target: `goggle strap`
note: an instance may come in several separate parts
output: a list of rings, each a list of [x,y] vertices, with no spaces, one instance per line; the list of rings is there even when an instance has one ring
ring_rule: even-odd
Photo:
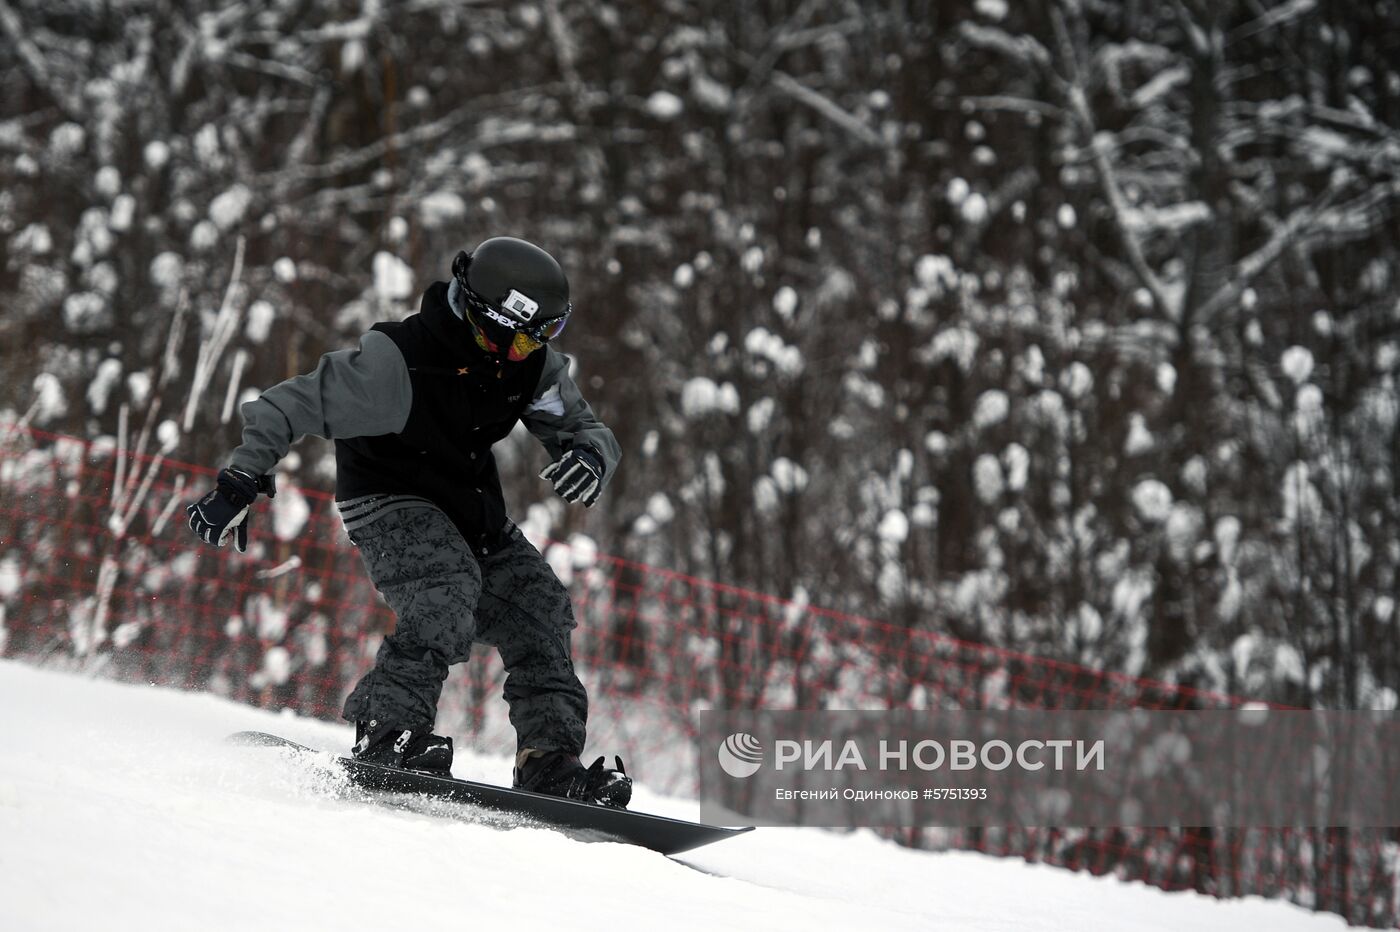
[[[572,311],[572,304],[568,303],[564,315],[544,322],[533,327],[522,324],[507,325],[501,322],[501,326],[518,333],[523,333],[542,343],[555,338],[562,332]],[[463,298],[470,309],[477,311],[478,315],[483,315],[488,311],[501,316],[501,312],[491,306],[491,304],[469,287],[463,279],[459,278]],[[494,320],[493,316],[486,319]]]

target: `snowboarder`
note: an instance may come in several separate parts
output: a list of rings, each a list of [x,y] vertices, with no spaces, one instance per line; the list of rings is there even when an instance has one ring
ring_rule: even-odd
[[[518,739],[513,785],[543,793],[623,807],[631,797],[631,779],[599,758],[590,768],[581,764],[588,700],[571,662],[570,633],[576,623],[567,589],[507,515],[492,447],[522,421],[553,459],[541,474],[566,502],[592,506],[616,471],[621,451],[611,431],[599,421],[569,374],[570,359],[550,346],[571,317],[568,280],[549,253],[519,238],[493,237],[454,258],[451,281],[433,283],[422,296],[420,311],[399,322],[379,322],[363,335],[357,348],[327,353],[313,371],[277,384],[241,407],[244,435],[213,490],[187,508],[190,529],[206,543],[246,550],[250,509],[259,493],[275,494],[271,471],[295,441],[308,434],[335,440],[337,508],[373,582],[397,617],[396,629],[383,640],[374,665],[347,696],[342,716],[356,724],[355,759],[403,768],[447,773],[452,759],[452,739],[432,734],[441,689],[450,665],[467,660],[474,641],[497,647],[507,673],[504,694]]]

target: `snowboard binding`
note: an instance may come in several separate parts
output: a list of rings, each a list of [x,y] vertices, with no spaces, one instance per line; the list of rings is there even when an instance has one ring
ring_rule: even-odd
[[[453,754],[452,738],[432,734],[425,728],[407,729],[372,720],[356,723],[356,741],[352,749],[352,758],[362,762],[449,777]]]
[[[617,808],[625,809],[631,799],[632,783],[619,756],[614,756],[615,768],[607,768],[604,756],[600,756],[586,769],[577,756],[560,751],[545,751],[537,749],[525,749],[518,754],[512,784],[514,788]]]

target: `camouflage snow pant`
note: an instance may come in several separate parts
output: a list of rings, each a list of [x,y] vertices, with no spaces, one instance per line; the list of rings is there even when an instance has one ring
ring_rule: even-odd
[[[568,592],[538,551],[512,525],[504,548],[484,556],[474,554],[450,518],[425,500],[383,512],[362,525],[346,518],[351,540],[358,547],[371,579],[397,617],[396,630],[381,643],[374,667],[359,682],[346,700],[342,717],[350,721],[382,720],[406,727],[432,727],[448,665],[467,661],[474,641],[497,647],[506,671],[504,694],[520,748],[583,752],[588,700],[571,662],[570,633],[576,624]]]

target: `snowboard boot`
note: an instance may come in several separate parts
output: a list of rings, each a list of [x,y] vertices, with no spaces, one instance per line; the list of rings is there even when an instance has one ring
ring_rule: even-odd
[[[441,776],[451,776],[450,770],[453,754],[452,738],[431,734],[427,728],[407,729],[372,720],[356,723],[356,742],[352,750],[352,757],[358,761],[401,769],[419,771]]]
[[[537,749],[524,749],[517,754],[513,783],[515,788],[592,803],[625,809],[631,798],[632,780],[626,774],[621,758],[615,757],[616,769],[606,769],[602,755],[588,768],[584,768],[577,756],[560,751],[549,751]]]

